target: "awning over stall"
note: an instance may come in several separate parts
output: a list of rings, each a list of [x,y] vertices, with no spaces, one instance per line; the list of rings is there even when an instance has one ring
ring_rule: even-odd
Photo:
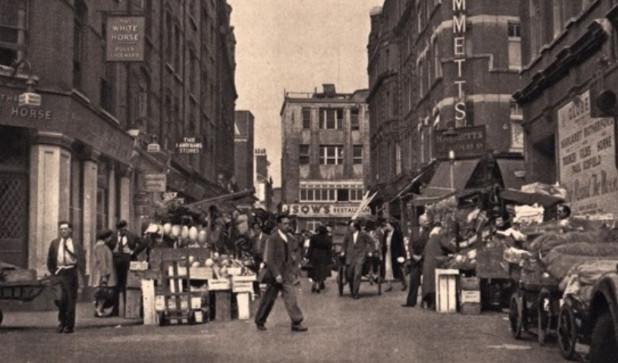
[[[503,186],[506,189],[510,188],[513,189],[520,189],[524,183],[523,179],[520,178],[515,175],[517,171],[521,172],[525,169],[524,160],[520,158],[518,159],[507,159],[497,158],[496,161],[499,167],[500,173],[502,178]]]
[[[465,189],[481,159],[465,159],[467,160],[441,161],[438,166],[437,169],[427,187],[422,190],[421,194],[415,197],[413,201],[413,205],[419,205],[436,202],[451,196]]]

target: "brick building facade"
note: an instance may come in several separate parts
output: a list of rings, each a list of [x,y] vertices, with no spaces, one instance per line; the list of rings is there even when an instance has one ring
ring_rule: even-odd
[[[48,243],[57,236],[57,222],[64,218],[74,223],[74,236],[83,242],[87,252],[92,248],[97,230],[114,226],[118,219],[127,219],[132,230],[139,233],[143,223],[152,217],[153,203],[161,198],[161,192],[152,193],[146,183],[153,182],[160,188],[163,175],[165,191],[175,192],[187,202],[224,192],[215,184],[216,173],[233,165],[233,124],[236,93],[234,83],[234,35],[229,23],[231,8],[224,0],[208,1],[107,1],[78,0],[70,1],[0,1],[0,138],[0,248],[0,259],[21,266],[44,270]],[[106,62],[107,26],[107,18],[118,15],[144,16],[144,60],[130,63]],[[18,98],[26,89],[26,83],[34,83],[33,90],[43,98],[40,107],[20,106]],[[182,144],[186,139],[202,146],[197,153],[182,153]]]

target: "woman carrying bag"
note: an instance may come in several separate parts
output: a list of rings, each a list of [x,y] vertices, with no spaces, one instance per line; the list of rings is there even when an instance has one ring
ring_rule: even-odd
[[[111,249],[111,245],[113,238],[113,232],[108,229],[100,231],[97,237],[97,241],[94,247],[93,255],[94,259],[93,263],[92,272],[90,276],[90,285],[95,288],[95,317],[106,317],[104,309],[112,307],[114,302],[114,292],[117,281],[116,273],[113,261],[113,254]]]

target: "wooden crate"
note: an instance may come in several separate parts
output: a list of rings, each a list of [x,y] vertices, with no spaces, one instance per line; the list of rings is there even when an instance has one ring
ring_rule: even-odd
[[[141,288],[141,286],[142,274],[138,271],[133,270],[129,270],[127,276],[127,282],[126,284],[127,288]]]
[[[436,269],[435,272],[436,298],[436,311],[444,313],[455,313],[457,310],[457,286],[459,275],[459,270],[453,269]]]
[[[157,321],[156,306],[156,300],[155,293],[154,280],[148,279],[142,279],[142,291],[143,305],[144,325],[156,325]]]
[[[213,279],[213,269],[210,267],[191,267],[189,270],[191,280],[209,280]]]
[[[141,289],[127,288],[126,293],[125,318],[130,319],[141,319],[142,293]]]
[[[222,321],[228,321],[232,319],[232,294],[230,290],[226,290],[214,291],[213,293],[215,297],[214,300],[214,319]]]
[[[241,292],[236,294],[237,305],[238,309],[238,319],[241,320],[246,320],[250,319],[250,292]]]
[[[481,312],[481,305],[482,304],[478,303],[466,302],[468,303],[462,303],[460,309],[460,313],[463,315],[479,315]]]

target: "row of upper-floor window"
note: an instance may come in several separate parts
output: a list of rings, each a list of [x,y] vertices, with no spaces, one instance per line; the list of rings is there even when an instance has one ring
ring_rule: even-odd
[[[319,129],[343,130],[344,116],[345,108],[318,108],[318,117]],[[350,108],[350,126],[351,130],[360,130],[360,108]],[[311,129],[312,116],[311,118],[312,109],[308,107],[302,107],[302,120],[304,129]]]
[[[341,187],[335,187],[326,185],[324,186],[301,186],[299,190],[299,201],[304,202],[310,202],[314,201],[325,202],[335,202],[362,201],[363,197],[363,186]]]
[[[342,165],[344,162],[344,145],[319,145],[319,153],[318,160],[320,165]],[[298,163],[301,165],[305,165],[310,164],[310,157],[311,145],[307,144],[299,144],[299,156]],[[363,164],[363,145],[352,145],[352,164]]]

